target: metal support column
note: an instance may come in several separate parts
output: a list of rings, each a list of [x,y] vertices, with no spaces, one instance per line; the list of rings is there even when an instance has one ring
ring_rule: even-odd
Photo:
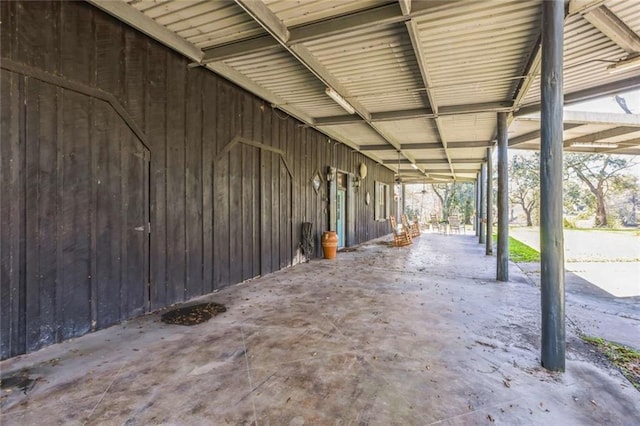
[[[479,217],[479,191],[480,175],[478,172],[476,175],[476,180],[474,184],[474,227],[475,235],[479,237],[479,226],[480,222]]]
[[[487,147],[486,188],[486,255],[493,255],[493,208],[493,168],[492,149]]]
[[[479,204],[478,208],[479,216],[479,244],[485,244],[486,238],[485,230],[486,208],[486,187],[485,183],[486,179],[486,170],[487,168],[486,163],[483,163],[481,167],[480,178],[478,185],[479,185]]]
[[[541,357],[543,367],[555,371],[565,371],[565,327],[563,221],[562,207],[563,185],[563,38],[564,0],[549,0],[542,3],[542,63],[541,86],[541,139],[540,162],[540,183],[541,187],[540,210],[541,282],[541,300],[542,322]]]
[[[498,196],[497,203],[498,225],[497,258],[497,270],[496,279],[499,281],[509,281],[509,211],[508,188],[508,143],[507,120],[507,113],[500,111],[497,115],[498,139]]]

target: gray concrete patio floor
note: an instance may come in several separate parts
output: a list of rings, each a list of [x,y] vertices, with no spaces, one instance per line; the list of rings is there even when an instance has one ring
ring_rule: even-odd
[[[2,425],[27,424],[177,424],[181,425],[228,424],[314,425],[537,424],[640,424],[640,395],[618,371],[610,368],[568,328],[567,373],[550,373],[539,366],[539,290],[516,265],[511,264],[511,283],[495,282],[495,257],[488,257],[472,235],[443,235],[426,233],[405,249],[390,248],[376,241],[339,255],[335,261],[315,260],[198,299],[226,304],[228,311],[200,325],[190,327],[162,324],[157,313],[1,363],[2,375],[22,371],[38,381],[26,392],[2,392]]]

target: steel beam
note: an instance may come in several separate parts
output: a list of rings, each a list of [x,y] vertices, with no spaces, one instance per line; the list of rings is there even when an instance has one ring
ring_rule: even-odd
[[[570,147],[572,143],[591,143],[615,137],[623,136],[627,134],[632,133],[640,132],[640,127],[636,127],[622,126],[602,131],[584,135],[569,139],[564,141],[564,147]]]
[[[292,56],[326,86],[339,94],[342,98],[346,99],[360,117],[376,132],[395,149],[400,151],[400,144],[372,123],[370,119],[370,114],[367,110],[356,98],[352,97],[344,85],[322,64],[310,52],[307,47],[295,41],[285,24],[260,0],[234,0],[252,19],[258,23]],[[410,156],[403,152],[403,156],[413,161]],[[312,119],[309,124],[317,126]],[[398,5],[394,6],[399,9]]]
[[[565,371],[565,336],[564,263],[562,199],[563,177],[563,125],[563,24],[564,4],[563,0],[549,0],[542,3],[542,39],[541,112],[540,184],[541,188],[540,205],[541,288],[542,333],[541,340],[541,356],[542,366],[552,371]]]
[[[497,203],[498,225],[497,258],[497,272],[496,276],[498,281],[509,281],[509,210],[508,187],[508,136],[507,113],[502,112],[497,114],[498,138],[498,196]]]
[[[437,9],[451,6],[452,0],[431,0],[427,2],[419,2],[412,6],[410,14],[404,16],[399,4],[390,4],[372,8],[332,19],[304,25],[293,28],[288,28],[289,33],[287,43],[289,45],[300,44],[328,37],[347,33],[365,28],[372,28],[405,21],[409,19],[426,15]],[[236,54],[242,55],[248,52],[241,48],[246,47],[253,51],[253,44],[243,44],[249,40],[253,40],[262,45],[267,49],[275,46],[279,43],[268,36],[257,37],[242,38],[228,45],[230,46],[237,45]],[[244,4],[249,4],[249,0],[242,0]],[[276,27],[281,26],[276,23]],[[216,48],[221,45],[211,47]]]
[[[414,163],[423,165],[426,164],[448,164],[448,161],[445,159],[416,159]],[[453,165],[460,164],[480,164],[484,162],[485,158],[479,159],[456,159],[452,160]],[[383,160],[382,163],[385,164],[390,164],[392,165],[400,163],[401,164],[411,164],[411,161],[406,159],[394,160],[391,159],[387,160]],[[475,172],[478,170],[474,170],[474,174]]]
[[[250,17],[261,25],[276,41],[285,43],[289,41],[290,33],[288,29],[282,21],[260,0],[235,0],[236,4],[242,8]]]
[[[479,196],[480,180],[480,171],[476,175],[476,180],[474,183],[474,225],[475,235],[479,237],[479,225],[480,221],[479,212],[480,194]]]
[[[222,61],[235,56],[239,56],[239,52],[245,55],[260,51],[266,51],[270,49],[282,49],[281,45],[274,40],[270,35],[256,38],[249,39],[238,42],[223,45],[204,50],[203,56],[200,64],[206,64],[211,62]]]
[[[541,132],[539,128],[538,130],[517,136],[509,139],[508,143],[509,147],[515,146],[524,143],[532,141],[540,138]],[[565,122],[563,126],[565,131],[574,128],[582,126],[584,124],[572,123],[567,123]]]
[[[628,91],[640,88],[640,76],[635,76],[630,78],[609,83],[570,93],[565,94],[564,99],[564,105],[569,105],[598,98],[619,93],[624,91]],[[520,117],[541,111],[541,104],[532,104],[523,107],[513,114],[516,117]]]
[[[478,208],[479,216],[479,244],[486,244],[486,229],[485,225],[486,221],[486,185],[487,163],[483,163],[480,174],[479,189],[479,204]]]
[[[370,120],[373,122],[379,122],[409,120],[420,118],[434,119],[438,116],[463,115],[491,112],[508,112],[512,110],[510,103],[498,102],[490,102],[488,103],[471,104],[447,106],[439,107],[437,115],[431,108],[423,108],[393,111],[388,111],[370,114]],[[322,117],[315,120],[314,124],[320,126],[363,123],[363,119],[357,116],[351,115],[341,115],[339,116]]]
[[[627,114],[602,112],[580,111],[564,111],[563,116],[563,123],[568,123],[582,125],[594,124],[616,126],[629,126],[640,127],[640,115],[636,114]],[[540,121],[541,119],[540,114],[527,117],[519,117],[518,120],[529,121]]]
[[[206,67],[216,73],[232,81],[236,84],[260,97],[275,106],[279,109],[303,122],[312,123],[312,118],[305,113],[288,105],[287,102],[275,95],[271,92],[266,90],[255,82],[226,64],[220,62],[218,63],[209,63]]]
[[[487,159],[483,157],[484,158],[473,159],[463,158],[453,159],[451,160],[453,164],[476,164],[480,165]],[[444,159],[417,159],[416,162],[418,164],[446,164],[448,160]]]
[[[493,255],[493,181],[493,168],[492,149],[487,147],[486,190],[486,255]]]
[[[364,145],[360,146],[360,151],[392,151],[396,152],[396,151],[391,145],[385,144],[375,144],[373,145]]]
[[[426,60],[423,49],[417,24],[415,20],[410,20],[406,22],[408,34],[413,48],[415,58],[419,68],[430,107],[436,115],[434,119],[437,131],[439,137],[451,170],[455,178],[455,172],[451,163],[451,158],[448,151],[448,147],[442,127],[441,121],[438,117],[438,105],[432,89],[433,84],[429,75]]]
[[[618,46],[628,53],[632,54],[640,52],[640,37],[631,29],[615,14],[605,6],[601,5],[600,7],[590,9],[581,14],[584,18],[604,34]]]
[[[128,4],[121,1],[99,0],[88,0],[90,4],[95,6],[145,34],[196,62],[200,62],[203,56],[202,50],[152,19]]]

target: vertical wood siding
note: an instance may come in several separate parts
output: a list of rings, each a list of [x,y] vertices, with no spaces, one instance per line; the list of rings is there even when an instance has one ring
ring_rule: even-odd
[[[0,168],[0,357],[6,358],[116,323],[149,310],[157,309],[295,264],[298,260],[302,221],[312,221],[316,240],[316,256],[321,255],[320,235],[329,225],[328,187],[325,181],[317,194],[310,181],[316,171],[325,177],[328,165],[353,174],[363,161],[370,173],[358,189],[353,191],[352,245],[389,233],[388,223],[374,220],[374,181],[393,182],[393,172],[271,108],[268,104],[205,69],[189,69],[187,60],[87,4],[72,2],[0,2],[1,89]],[[219,155],[236,135],[283,151],[285,155],[241,142]],[[57,80],[31,75],[34,68],[80,86],[66,87]],[[127,120],[102,95],[112,96],[124,109]],[[365,205],[365,192],[372,194],[372,204]],[[8,70],[8,62],[24,67]],[[142,130],[143,141],[130,125]],[[285,161],[293,168],[290,176]]]

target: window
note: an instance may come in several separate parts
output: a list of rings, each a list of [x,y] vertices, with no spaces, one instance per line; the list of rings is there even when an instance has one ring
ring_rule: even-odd
[[[386,220],[390,213],[390,200],[389,185],[381,182],[375,181],[375,209],[374,216],[375,220]]]

